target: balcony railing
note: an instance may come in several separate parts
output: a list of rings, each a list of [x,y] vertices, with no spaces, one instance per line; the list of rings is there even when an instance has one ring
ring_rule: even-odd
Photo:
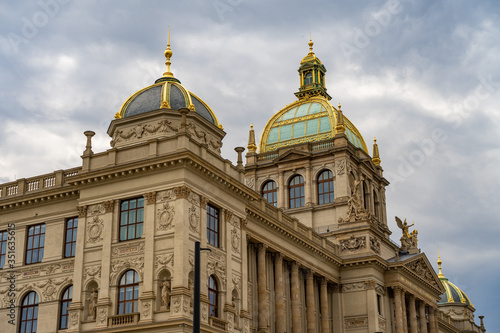
[[[108,319],[108,327],[113,327],[129,325],[134,325],[138,323],[140,318],[140,313],[131,313],[129,314],[125,314],[109,316]]]
[[[13,182],[4,184],[0,184],[0,200],[5,198],[38,192],[48,189],[62,186],[66,184],[66,180],[72,176],[76,176],[81,169],[80,167],[66,170],[60,170],[53,173],[25,179],[19,179]]]

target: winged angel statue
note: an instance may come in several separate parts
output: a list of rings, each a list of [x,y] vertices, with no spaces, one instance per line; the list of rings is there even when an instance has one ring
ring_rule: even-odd
[[[396,216],[395,218],[398,226],[402,231],[401,244],[401,251],[407,251],[411,253],[418,253],[417,245],[418,243],[418,230],[413,230],[410,234],[409,229],[410,227],[414,226],[414,222],[409,226],[405,218],[404,222]]]

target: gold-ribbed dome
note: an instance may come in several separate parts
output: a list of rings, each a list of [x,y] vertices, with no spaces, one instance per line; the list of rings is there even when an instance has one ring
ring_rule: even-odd
[[[317,96],[311,98],[297,101],[287,106],[277,113],[269,120],[264,129],[260,142],[260,153],[271,151],[279,148],[301,143],[306,142],[315,142],[332,138],[336,135],[339,115],[338,109],[332,106],[330,102],[323,96]],[[349,141],[355,146],[362,149],[368,154],[368,150],[365,141],[360,133],[350,120],[343,116],[345,133]]]
[[[438,304],[460,304],[469,306],[474,307],[467,295],[459,288],[448,280],[442,273],[441,266],[442,262],[440,257],[438,254],[438,262],[439,272],[438,276],[445,290],[445,293],[441,295]]]

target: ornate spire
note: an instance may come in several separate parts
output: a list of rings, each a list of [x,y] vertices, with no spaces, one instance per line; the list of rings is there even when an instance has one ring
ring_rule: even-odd
[[[445,277],[442,272],[441,266],[442,262],[439,254],[439,247],[438,250],[438,258],[437,262],[439,271],[438,277],[441,278],[445,278]]]
[[[170,69],[171,62],[170,61],[170,57],[171,59],[173,53],[170,47],[170,28],[168,28],[168,34],[167,47],[164,53],[164,54],[166,58],[166,62],[165,63],[167,67],[167,71],[163,73],[163,76],[155,81],[155,83],[157,83],[167,81],[173,81],[179,83],[180,83],[180,81],[174,77],[174,76]],[[169,106],[165,106],[163,107],[167,107]]]
[[[249,139],[247,147],[249,153],[255,153],[257,149],[257,147],[255,143],[255,134],[253,128],[253,124],[251,124],[251,128],[249,132]]]
[[[164,53],[165,56],[167,60],[165,63],[167,67],[167,71],[164,73],[163,74],[164,77],[174,77],[172,72],[170,70],[170,64],[171,66],[170,58],[171,58],[173,53],[170,48],[170,29],[168,26],[168,36],[167,47]]]
[[[308,55],[314,55],[313,48],[314,42],[313,44],[311,33],[310,34],[310,40],[308,44],[310,49],[310,51]]]
[[[376,138],[374,138],[373,150],[373,154],[372,161],[376,166],[379,166],[381,162],[381,160],[379,155],[379,151]]]
[[[337,124],[335,128],[337,134],[341,133],[345,133],[345,129],[343,115],[341,108],[341,104],[339,102],[338,107],[337,120]]]

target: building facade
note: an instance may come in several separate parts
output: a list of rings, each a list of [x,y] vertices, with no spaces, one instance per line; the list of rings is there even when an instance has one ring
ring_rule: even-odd
[[[98,330],[104,332],[192,332],[194,263],[194,241],[211,250],[201,255],[201,329],[205,332],[336,332],[395,332],[400,333],[485,332],[484,324],[475,324],[472,304],[440,273],[436,274],[425,255],[418,248],[417,232],[405,221],[399,220],[398,244],[391,240],[387,222],[385,190],[389,183],[384,177],[376,140],[371,154],[360,132],[343,113],[341,106],[333,107],[325,87],[326,68],[313,52],[313,41],[299,68],[300,85],[296,100],[271,117],[257,143],[253,127],[250,131],[245,165],[243,159],[244,147],[235,147],[239,159],[236,166],[220,155],[225,133],[215,114],[203,100],[185,88],[170,70],[170,44],[165,51],[167,70],[154,84],[134,93],[123,105],[109,126],[110,148],[102,152],[92,151],[93,131],[87,131],[81,166],[0,185],[0,315],[3,332],[82,332]]]

